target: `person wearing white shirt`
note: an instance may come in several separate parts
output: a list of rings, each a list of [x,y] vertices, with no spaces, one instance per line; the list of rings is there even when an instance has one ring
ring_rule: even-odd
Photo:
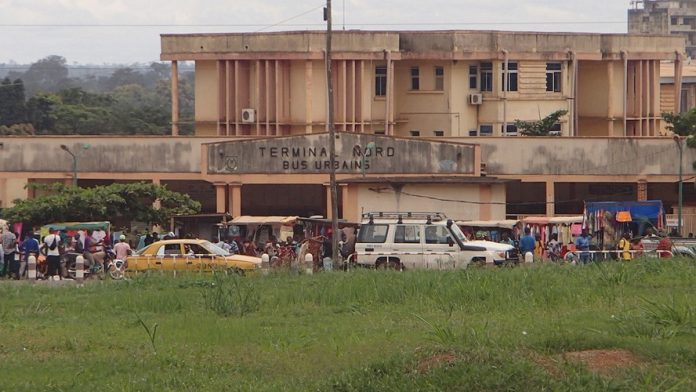
[[[47,262],[47,273],[50,278],[58,276],[60,280],[60,250],[61,240],[59,235],[56,231],[51,234],[47,235],[44,239],[44,244],[46,248]]]

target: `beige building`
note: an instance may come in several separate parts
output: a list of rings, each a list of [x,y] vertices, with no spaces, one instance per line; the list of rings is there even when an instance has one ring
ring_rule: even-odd
[[[569,112],[558,125],[558,132],[565,136],[656,136],[660,128],[660,60],[675,60],[678,68],[685,42],[680,37],[595,34],[496,32],[484,31],[384,32],[348,31],[335,33],[333,69],[337,127],[339,131],[423,137],[517,136],[514,120],[536,120],[558,110]],[[324,61],[325,35],[321,32],[283,32],[283,33],[162,35],[162,60],[196,62],[196,131],[198,135],[219,136],[272,136],[323,132],[326,127],[326,81]]]
[[[661,137],[661,61],[673,61],[674,84],[681,85],[684,39],[679,37],[592,34],[448,31],[424,32],[378,32],[352,31],[335,33],[332,62],[338,150],[339,214],[349,220],[358,220],[361,212],[378,209],[443,211],[456,219],[502,219],[510,215],[561,215],[582,213],[584,200],[663,200],[668,208],[676,203],[677,175],[676,145],[670,137]],[[321,32],[285,32],[281,33],[162,35],[162,60],[172,61],[172,136],[124,139],[111,137],[9,137],[0,139],[0,208],[9,206],[12,199],[32,196],[23,186],[34,182],[71,181],[71,162],[59,144],[77,149],[82,142],[91,144],[80,158],[79,182],[83,187],[117,181],[149,180],[200,199],[205,213],[329,215],[326,106],[325,35]],[[195,61],[195,137],[178,136],[178,61]],[[558,110],[568,110],[557,126],[558,137],[523,137],[514,127],[514,120],[536,120]],[[689,174],[695,150],[686,149],[682,169]],[[696,200],[693,185],[685,187],[685,200]]]

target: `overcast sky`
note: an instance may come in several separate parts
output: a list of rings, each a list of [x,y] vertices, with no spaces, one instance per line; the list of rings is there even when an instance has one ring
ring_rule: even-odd
[[[160,51],[159,33],[276,31],[281,30],[322,29],[322,0],[0,0],[0,63],[12,61],[25,64],[52,54],[65,56],[69,63],[94,64],[149,62],[158,60]],[[598,32],[626,32],[626,16],[629,0],[370,0],[333,0],[335,29],[342,29],[345,16],[345,29],[416,30],[451,29]],[[285,23],[272,25],[293,18]]]

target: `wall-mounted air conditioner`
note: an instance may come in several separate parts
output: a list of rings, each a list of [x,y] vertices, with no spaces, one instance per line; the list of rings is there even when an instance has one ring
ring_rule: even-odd
[[[483,98],[482,94],[470,94],[469,97],[469,101],[471,105],[481,105],[483,102]]]
[[[243,108],[242,111],[241,115],[242,123],[254,123],[255,121],[255,109],[249,108]]]

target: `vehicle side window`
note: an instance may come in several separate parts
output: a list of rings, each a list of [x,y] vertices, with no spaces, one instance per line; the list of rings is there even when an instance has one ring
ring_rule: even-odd
[[[425,226],[425,238],[427,244],[448,244],[449,233],[446,227],[442,226]]]
[[[420,226],[416,225],[397,225],[395,228],[395,232],[394,243],[401,243],[418,244],[421,242],[420,233]]]
[[[361,226],[358,237],[358,243],[385,243],[389,225],[368,225],[370,224]]]
[[[189,248],[195,255],[207,255],[211,253],[203,247],[197,244],[191,244],[190,243]]]
[[[164,255],[181,255],[181,249],[180,244],[165,244],[164,247],[160,248],[160,249],[164,248]]]

